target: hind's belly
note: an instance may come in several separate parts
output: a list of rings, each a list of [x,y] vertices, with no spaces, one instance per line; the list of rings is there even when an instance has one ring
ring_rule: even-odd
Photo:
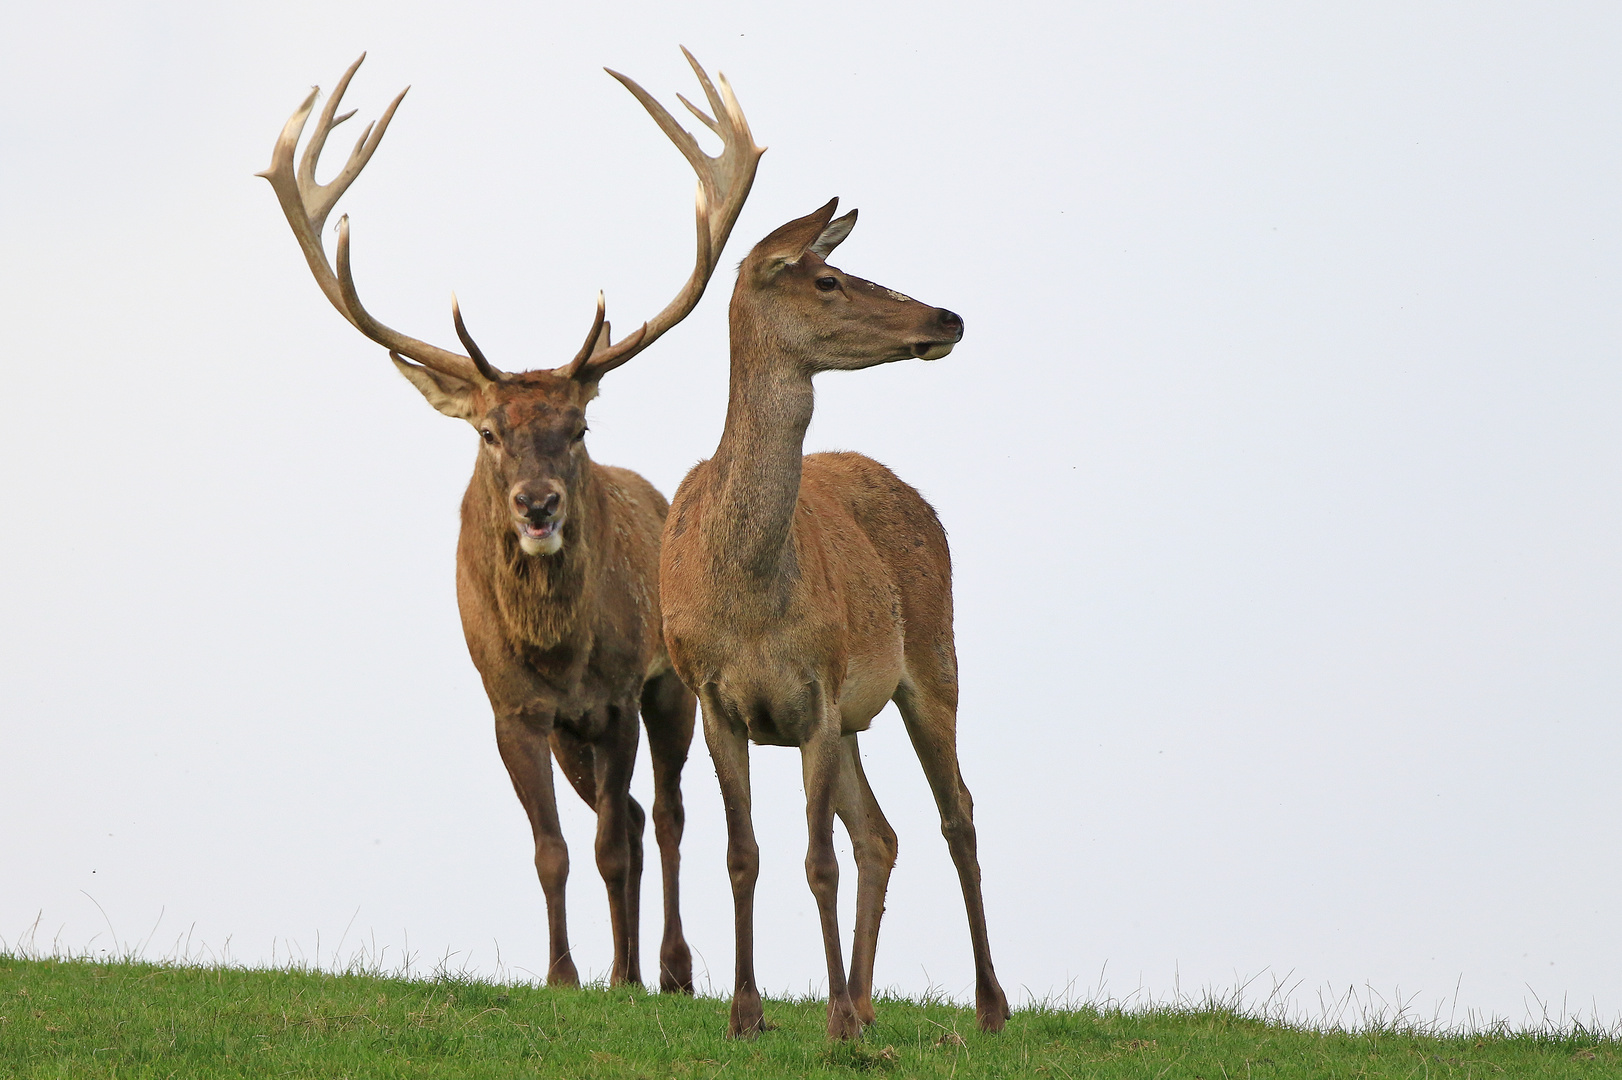
[[[764,745],[802,746],[810,739],[828,708],[836,709],[842,734],[864,731],[894,695],[903,672],[901,641],[897,634],[894,642],[867,650],[838,672],[818,671],[795,662],[795,653],[742,648],[703,682],[705,707],[720,709],[731,723],[746,728],[751,741]]]
[[[838,701],[843,732],[847,734],[866,730],[873,719],[894,696],[903,672],[902,640],[897,633],[892,646],[879,648],[856,657],[848,664]]]

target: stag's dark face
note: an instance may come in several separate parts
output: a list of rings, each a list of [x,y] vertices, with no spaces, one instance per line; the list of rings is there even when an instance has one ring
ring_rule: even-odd
[[[563,528],[572,510],[577,510],[581,481],[591,466],[584,444],[586,430],[585,407],[597,391],[594,383],[582,383],[544,370],[514,375],[480,390],[482,410],[468,418],[483,440],[481,451],[487,458],[506,497],[506,506],[521,549],[531,556],[553,555],[563,547]]]

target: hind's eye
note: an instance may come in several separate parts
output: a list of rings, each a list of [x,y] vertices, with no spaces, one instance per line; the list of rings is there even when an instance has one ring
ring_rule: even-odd
[[[480,433],[482,438],[486,443],[493,444],[496,442],[495,437],[492,431],[488,428],[483,428]]]
[[[838,288],[838,282],[836,278],[830,277],[823,277],[816,280],[815,284],[816,288],[822,291],[831,291]]]
[[[583,427],[573,436],[573,442],[582,442],[589,428]]]

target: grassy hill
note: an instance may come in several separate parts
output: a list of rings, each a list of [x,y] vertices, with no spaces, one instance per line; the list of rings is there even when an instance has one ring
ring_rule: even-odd
[[[889,1000],[878,1003],[878,1021],[858,1044],[830,1045],[823,1036],[824,1003],[813,1000],[768,1000],[765,1015],[774,1028],[752,1043],[725,1040],[727,1002],[606,989],[560,991],[525,985],[503,986],[456,978],[417,981],[372,975],[0,957],[0,1078],[341,1077],[364,1078],[556,1077],[589,1078],[674,1077],[1011,1077],[1259,1080],[1263,1078],[1622,1077],[1622,1041],[1581,1031],[1432,1034],[1389,1028],[1358,1033],[1309,1031],[1220,1008],[1023,1009],[998,1037],[978,1034],[971,1011],[945,1003]]]

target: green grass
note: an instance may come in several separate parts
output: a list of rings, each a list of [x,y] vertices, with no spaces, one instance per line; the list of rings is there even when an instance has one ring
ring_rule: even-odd
[[[459,978],[416,981],[377,975],[159,965],[141,962],[18,958],[0,953],[0,1078],[318,1077],[323,1078],[580,1077],[1010,1077],[1259,1080],[1265,1078],[1622,1077],[1622,1041],[1573,1026],[1557,1031],[1430,1034],[1388,1026],[1359,1033],[1313,1031],[1216,1007],[1032,1008],[1018,1011],[1000,1036],[977,1033],[971,1011],[947,1003],[888,1000],[878,1004],[879,1020],[858,1044],[829,1045],[824,1036],[824,1003],[814,1000],[768,1000],[765,1015],[774,1028],[752,1043],[725,1040],[727,1003],[617,989],[553,990],[527,985],[500,986]]]

